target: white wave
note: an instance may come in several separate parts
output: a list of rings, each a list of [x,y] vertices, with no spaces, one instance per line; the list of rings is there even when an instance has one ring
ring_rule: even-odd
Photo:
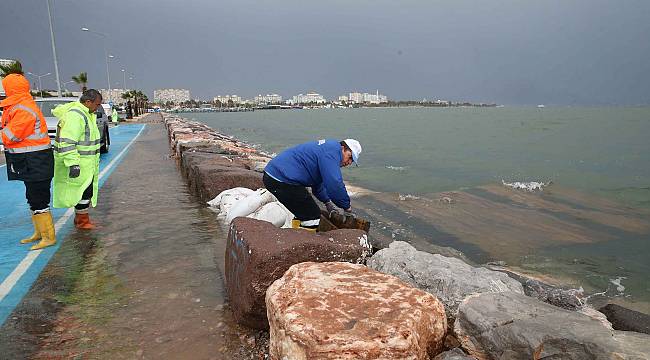
[[[625,291],[625,287],[621,284],[622,279],[626,279],[626,277],[619,277],[615,279],[610,279],[610,282],[616,286],[616,290],[620,293],[622,293]]]
[[[398,195],[398,200],[400,201],[413,200],[417,200],[421,198],[419,197],[414,195],[408,194],[403,194],[405,195],[399,194]]]
[[[386,165],[385,168],[396,171],[402,172],[407,170],[407,167],[403,167],[388,165]]]
[[[538,182],[534,181],[530,182],[514,182],[510,183],[506,182],[502,178],[502,184],[505,186],[510,187],[514,189],[520,190],[524,190],[532,192],[537,191],[542,191],[544,186],[546,187],[553,183],[552,181],[546,182]]]

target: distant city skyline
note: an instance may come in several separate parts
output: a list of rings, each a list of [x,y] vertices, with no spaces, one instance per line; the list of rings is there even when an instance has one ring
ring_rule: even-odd
[[[163,89],[154,89],[152,102],[163,103],[169,102],[178,104],[192,100],[196,100],[205,102],[241,104],[267,105],[272,104],[295,104],[314,103],[319,104],[331,102],[343,102],[355,104],[379,104],[388,102],[388,97],[382,94],[377,90],[372,94],[365,92],[361,93],[356,91],[347,94],[332,98],[327,98],[316,92],[312,91],[302,94],[302,93],[289,97],[285,100],[283,96],[275,93],[262,95],[260,94],[254,97],[250,98],[243,97],[233,93],[224,95],[217,95],[209,99],[203,99],[199,97],[193,97],[190,89],[176,88],[167,88]],[[121,96],[123,89],[112,89],[114,96]],[[102,89],[102,94],[108,94],[108,90]]]
[[[83,71],[88,73],[90,87],[108,89],[106,69],[107,59],[112,87],[126,87],[144,90],[151,99],[155,88],[185,88],[201,99],[210,99],[219,94],[236,94],[245,98],[276,93],[286,97],[314,90],[331,100],[351,91],[378,89],[392,99],[447,99],[455,101],[492,102],[514,105],[554,104],[561,105],[623,105],[650,104],[650,20],[650,2],[642,0],[611,1],[593,0],[526,2],[499,0],[480,2],[465,0],[435,2],[405,1],[331,1],[319,3],[290,0],[280,3],[261,3],[251,0],[193,1],[190,5],[172,0],[144,1],[78,2],[61,0],[53,2],[53,15],[61,82]],[[46,4],[42,1],[5,1],[0,4],[3,34],[12,34],[0,51],[0,58],[20,59],[27,71],[37,74],[54,73]],[[41,78],[44,88],[56,89],[54,75]],[[104,37],[80,28],[88,28]]]

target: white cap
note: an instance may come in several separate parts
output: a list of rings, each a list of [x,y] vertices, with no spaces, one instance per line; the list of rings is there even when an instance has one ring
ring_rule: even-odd
[[[358,158],[362,151],[362,148],[360,144],[357,140],[353,139],[347,139],[343,140],[350,149],[352,153],[352,157],[354,162],[356,163],[358,162]]]

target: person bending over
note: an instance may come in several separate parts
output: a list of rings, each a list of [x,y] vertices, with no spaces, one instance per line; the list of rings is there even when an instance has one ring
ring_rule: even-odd
[[[343,209],[346,216],[352,216],[351,203],[341,173],[341,168],[357,162],[362,150],[360,143],[353,139],[346,139],[342,141],[328,139],[309,142],[295,146],[285,150],[269,162],[265,168],[263,178],[264,185],[284,206],[294,214],[292,228],[300,228],[315,232],[320,222],[320,209],[305,187],[310,187],[314,196],[324,203],[329,214],[338,207]]]

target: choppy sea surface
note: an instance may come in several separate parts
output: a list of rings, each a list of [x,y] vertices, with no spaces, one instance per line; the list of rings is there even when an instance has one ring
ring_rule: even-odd
[[[620,228],[595,224],[591,230],[608,232],[608,236],[593,242],[557,241],[541,244],[522,256],[520,252],[507,258],[509,264],[554,275],[571,275],[591,293],[604,292],[610,297],[616,297],[639,303],[638,309],[648,311],[650,300],[650,232],[645,230],[649,219],[644,219],[650,207],[650,107],[576,108],[547,108],[506,107],[502,108],[394,108],[295,110],[268,110],[238,113],[190,113],[182,115],[203,122],[221,132],[259,146],[261,150],[274,154],[293,144],[324,138],[356,138],[364,146],[359,167],[344,168],[344,178],[354,184],[377,192],[416,196],[451,191],[467,191],[478,195],[477,187],[500,186],[503,182],[552,182],[552,186],[584,194],[585,203],[573,207],[587,215],[598,212],[599,203],[616,204],[616,210],[609,209],[603,213],[629,214],[629,221],[622,219]],[[558,206],[569,203],[560,197],[555,197]],[[497,255],[488,253],[490,259],[499,260]]]

